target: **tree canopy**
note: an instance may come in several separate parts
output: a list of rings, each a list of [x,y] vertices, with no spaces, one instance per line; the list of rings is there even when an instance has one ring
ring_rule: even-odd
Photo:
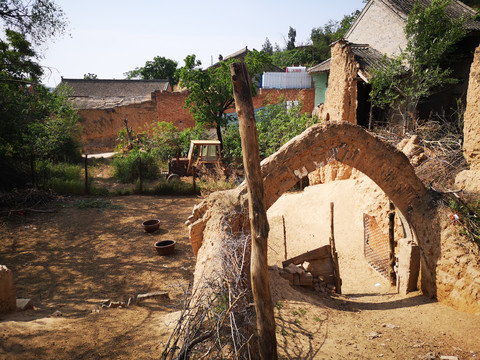
[[[68,23],[66,16],[62,9],[52,0],[0,0],[0,18],[6,28],[14,30],[23,34],[29,38],[36,45],[42,44],[48,40],[65,33]]]
[[[445,10],[451,0],[433,0],[428,7],[422,7],[417,3],[409,15],[405,29],[407,44],[406,48],[399,56],[392,58],[384,57],[383,62],[373,69],[372,88],[371,98],[374,105],[383,108],[392,108],[402,116],[404,127],[410,127],[409,123],[415,121],[415,111],[420,99],[430,95],[433,88],[457,82],[451,77],[452,71],[444,60],[449,58],[453,48],[466,34],[464,24],[466,19],[461,18],[454,20],[446,15]]]
[[[147,61],[143,67],[137,67],[136,69],[126,72],[127,79],[143,79],[147,80],[162,79],[167,79],[172,85],[176,85],[178,82],[178,72],[177,68],[178,64],[176,61],[163,57],[157,56],[151,61]]]
[[[180,69],[180,85],[190,91],[190,93],[186,100],[185,105],[198,123],[210,127],[215,127],[217,131],[217,137],[222,142],[221,128],[225,126],[228,122],[228,117],[224,115],[226,110],[234,107],[233,89],[232,85],[229,65],[233,62],[240,60],[232,58],[225,61],[221,61],[217,66],[212,66],[204,70],[200,68],[201,62],[197,60],[195,55],[189,55],[185,60],[185,66]],[[266,53],[253,50],[248,53],[245,59],[252,80],[251,84],[252,94],[255,94],[262,74],[266,67],[270,62],[270,58]]]
[[[53,93],[38,83],[43,73],[41,66],[35,61],[36,53],[32,50],[31,45],[22,34],[11,30],[5,30],[6,40],[0,40],[0,62],[3,66],[0,71],[0,171],[3,175],[0,183],[0,187],[19,186],[25,181],[28,165],[32,158],[61,159],[73,158],[76,154],[77,141],[79,137],[78,116],[76,112],[66,100],[67,90],[62,88]]]
[[[319,27],[313,28],[307,45],[295,47],[296,31],[290,26],[288,36],[288,41],[286,46],[283,50],[276,44],[275,48],[272,47],[270,42],[267,38],[261,50],[266,52],[272,56],[272,63],[281,68],[286,68],[287,66],[300,65],[313,66],[331,57],[330,44],[344,37],[348,30],[361,12],[357,10],[345,16],[340,21],[330,20],[324,25]]]

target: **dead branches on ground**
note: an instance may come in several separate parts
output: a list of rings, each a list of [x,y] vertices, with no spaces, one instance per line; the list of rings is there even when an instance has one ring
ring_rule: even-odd
[[[222,273],[217,273],[199,287],[186,289],[184,297],[184,308],[174,330],[171,335],[161,356],[163,360],[198,359],[251,359],[256,357],[255,353],[252,348],[256,346],[253,340],[255,332],[255,312],[251,302],[251,293],[247,276],[250,240],[248,234],[228,232],[223,234],[226,238],[225,244],[222,256],[212,261],[221,261],[222,265],[218,267]]]

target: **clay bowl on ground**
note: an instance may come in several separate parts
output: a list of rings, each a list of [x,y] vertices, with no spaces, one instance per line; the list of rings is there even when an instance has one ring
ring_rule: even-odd
[[[173,253],[175,249],[176,240],[164,240],[163,241],[159,241],[154,244],[154,246],[159,256],[160,255],[168,255]]]
[[[155,231],[159,229],[159,227],[160,221],[157,219],[151,219],[153,220],[148,220],[143,222],[142,224],[144,229],[147,233],[150,233]]]

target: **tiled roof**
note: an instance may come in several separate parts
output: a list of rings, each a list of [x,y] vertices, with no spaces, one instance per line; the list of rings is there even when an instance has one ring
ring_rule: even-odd
[[[355,59],[359,65],[361,70],[368,73],[372,66],[380,63],[383,57],[383,55],[377,50],[373,48],[366,44],[357,44],[345,42],[350,48],[353,54]],[[329,59],[309,69],[308,72],[311,74],[316,73],[329,72],[331,59]]]
[[[330,70],[330,63],[331,59],[327,59],[321,63],[310,68],[306,71],[310,74],[320,73],[327,72]]]
[[[383,59],[383,55],[377,50],[365,44],[355,44],[351,43],[350,46],[351,50],[354,55],[355,59],[358,63],[361,69],[369,74],[371,67],[380,64],[381,60]]]
[[[151,93],[157,90],[162,91],[167,91],[169,88],[169,84],[168,80],[104,80],[96,79],[92,80],[88,79],[69,79],[63,78],[61,83],[66,84],[72,88],[74,97],[85,97],[100,98],[113,97],[117,98],[128,97],[149,97]]]
[[[429,6],[432,0],[382,0],[387,6],[390,5],[390,7],[401,14],[405,19],[413,8],[417,1],[420,5],[420,6],[425,7]],[[446,13],[449,18],[453,19],[457,19],[463,16],[469,18],[477,14],[477,12],[468,6],[459,1],[454,0],[446,7]],[[469,30],[480,30],[480,22],[475,20],[471,20],[467,22],[466,27]]]

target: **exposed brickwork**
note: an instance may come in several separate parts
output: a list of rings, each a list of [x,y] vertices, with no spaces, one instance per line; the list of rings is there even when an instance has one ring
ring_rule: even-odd
[[[173,124],[180,130],[195,126],[195,121],[187,109],[184,108],[186,97],[188,96],[188,92],[159,92],[155,92],[156,102],[156,112],[157,110],[158,121],[165,121]]]
[[[114,148],[118,133],[124,126],[124,119],[128,117],[128,125],[133,128],[138,132],[145,130],[149,125],[158,121],[158,116],[155,103],[151,101],[108,109],[88,109],[78,110],[83,128],[83,139],[86,144],[85,148],[88,153],[110,151]]]
[[[91,153],[98,152],[110,151],[114,148],[118,133],[124,126],[124,119],[128,117],[128,124],[138,132],[147,130],[150,125],[160,121],[165,121],[173,124],[180,130],[194,126],[195,122],[188,110],[184,108],[185,102],[188,92],[173,92],[157,91],[152,94],[152,100],[129,105],[95,109],[83,109],[79,110],[82,125],[84,129],[83,139],[86,144],[86,151]],[[286,90],[262,89],[254,99],[254,107],[263,107],[267,101],[271,103],[278,103],[282,97],[288,101],[301,100],[303,104],[302,112],[312,113],[314,98],[314,89],[290,89]],[[233,108],[227,112],[234,112]]]
[[[261,89],[260,90],[255,98],[253,98],[254,107],[256,108],[264,106],[267,101],[271,103],[277,103],[283,98],[287,101],[296,101],[300,100],[302,103],[302,112],[307,113],[312,113],[314,107],[315,95],[315,89]]]

